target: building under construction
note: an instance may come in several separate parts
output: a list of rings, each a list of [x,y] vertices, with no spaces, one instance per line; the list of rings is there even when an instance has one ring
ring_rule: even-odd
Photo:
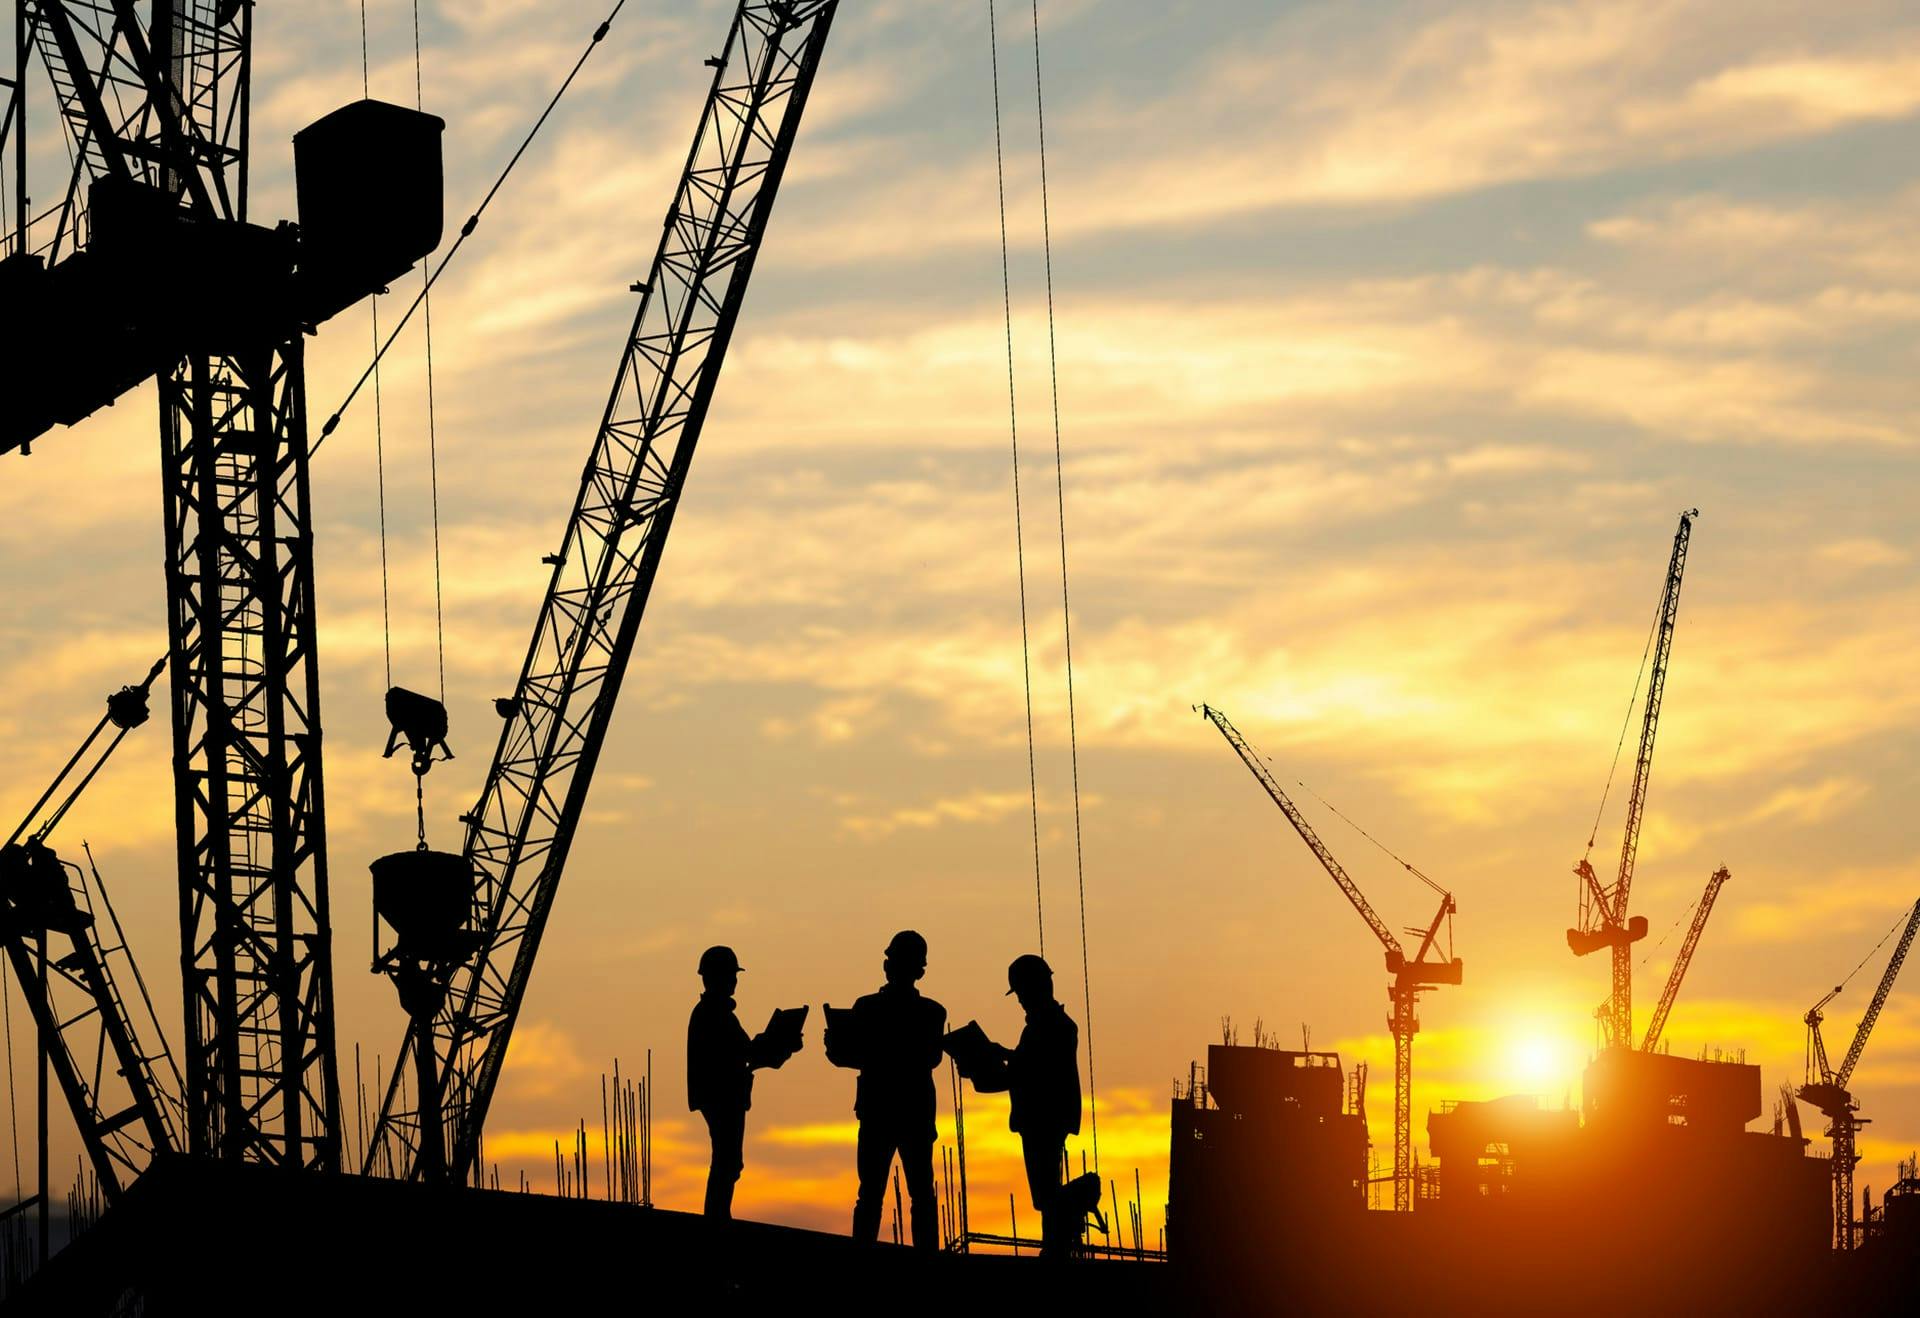
[[[1229,1312],[1248,1299],[1331,1312],[1384,1312],[1387,1294],[1420,1295],[1422,1308],[1441,1313],[1618,1311],[1625,1304],[1644,1312],[1776,1312],[1787,1297],[1820,1312],[1845,1295],[1867,1307],[1916,1266],[1914,1243],[1891,1230],[1849,1258],[1831,1250],[1830,1165],[1797,1130],[1748,1130],[1763,1113],[1760,1069],[1741,1060],[1694,1059],[1627,1049],[1602,1049],[1585,1070],[1582,1109],[1548,1109],[1531,1095],[1439,1105],[1426,1119],[1430,1163],[1420,1166],[1412,1213],[1367,1212],[1368,1146],[1358,1090],[1332,1053],[1217,1045],[1172,1101],[1168,1230],[1170,1260],[1212,1306]],[[1910,1215],[1900,1196],[1888,1196],[1887,1223]]]

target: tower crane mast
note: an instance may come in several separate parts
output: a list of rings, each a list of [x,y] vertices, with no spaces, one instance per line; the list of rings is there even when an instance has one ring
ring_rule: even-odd
[[[302,223],[265,228],[247,220],[252,6],[247,0],[15,0],[18,63],[3,121],[24,196],[0,265],[0,294],[32,328],[0,355],[0,452],[21,451],[54,425],[74,424],[151,376],[158,390],[184,1036],[185,1151],[230,1160],[325,1169],[338,1168],[340,1095],[335,1057],[303,340],[321,322],[399,274],[439,242],[438,119],[366,100],[307,128],[307,161],[295,146]],[[60,201],[33,217],[24,202],[26,122],[22,72],[29,48],[45,67],[70,144],[71,174]]]
[[[1831,1068],[1821,1029],[1825,1009],[1845,986],[1837,986],[1810,1008],[1804,1019],[1808,1028],[1806,1080],[1797,1095],[1828,1117],[1832,1149],[1833,1207],[1837,1247],[1845,1251],[1855,1247],[1853,1224],[1853,1175],[1860,1158],[1855,1149],[1857,1129],[1868,1122],[1857,1115],[1858,1105],[1847,1086],[1920,928],[1920,901],[1916,901],[1875,991],[1864,1012],[1839,1069]]]
[[[1695,910],[1689,929],[1677,954],[1666,984],[1652,1017],[1641,1050],[1650,1053],[1656,1051],[1666,1023],[1722,885],[1731,877],[1727,868],[1722,866],[1713,873]]]
[[[1441,928],[1457,910],[1452,894],[1419,876],[1442,894],[1437,914],[1423,932],[1416,955],[1409,960],[1400,941],[1303,816],[1267,766],[1227,717],[1217,709],[1201,704],[1198,711],[1213,724],[1259,782],[1382,945],[1387,969],[1394,978],[1387,991],[1392,1008],[1388,1026],[1395,1048],[1394,1163],[1395,1211],[1404,1212],[1413,1209],[1413,1183],[1411,1101],[1412,1041],[1418,1030],[1417,995],[1436,986],[1461,984],[1463,967],[1458,957],[1429,961]]]
[[[1646,698],[1617,871],[1613,883],[1602,886],[1589,860],[1584,857],[1575,868],[1582,882],[1578,927],[1567,930],[1568,947],[1578,956],[1586,956],[1604,946],[1611,950],[1611,992],[1602,1017],[1610,1045],[1632,1047],[1632,944],[1647,935],[1647,919],[1629,916],[1628,910],[1654,750],[1693,523],[1699,509],[1682,512],[1675,535],[1656,621]]]
[[[495,702],[505,723],[479,801],[465,816],[464,852],[478,873],[471,922],[477,950],[440,974],[441,1005],[428,1026],[411,1025],[390,1079],[367,1154],[367,1168],[415,1179],[442,1165],[456,1182],[473,1172],[487,1112],[688,472],[837,6],[837,0],[741,0],[720,54],[694,141],[647,277],[633,287],[642,297],[560,546],[522,670],[511,695]],[[424,1102],[404,1097],[405,1077],[422,1074],[415,1050],[432,1048],[439,1094]],[[426,1140],[446,1140],[445,1158],[422,1156]]]

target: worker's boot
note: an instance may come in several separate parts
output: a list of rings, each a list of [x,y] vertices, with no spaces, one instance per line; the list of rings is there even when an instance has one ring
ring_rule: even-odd
[[[930,1197],[923,1201],[915,1198],[910,1209],[911,1238],[913,1246],[916,1250],[937,1251],[940,1247],[938,1209]]]
[[[877,1199],[858,1198],[854,1208],[851,1235],[855,1242],[867,1244],[877,1243],[881,1214],[881,1201]]]

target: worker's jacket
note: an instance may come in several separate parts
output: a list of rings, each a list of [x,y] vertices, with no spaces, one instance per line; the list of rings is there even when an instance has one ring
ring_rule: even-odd
[[[877,1123],[900,1135],[923,1133],[929,1141],[935,1138],[936,1097],[932,1071],[941,1064],[947,1012],[941,1004],[920,994],[912,985],[887,984],[877,992],[858,998],[852,1008],[857,1032],[854,1056],[859,1067],[855,1111],[863,1123]]]
[[[1029,1014],[1017,1045],[1007,1059],[1007,1086],[1010,1098],[1010,1129],[1021,1134],[1051,1138],[1080,1131],[1082,1098],[1077,1063],[1077,1026],[1058,1002],[1051,1002]]]
[[[691,1013],[688,1030],[687,1055],[688,1102],[690,1110],[719,1112],[748,1110],[751,1105],[753,1043],[736,1017],[734,999],[703,993]]]

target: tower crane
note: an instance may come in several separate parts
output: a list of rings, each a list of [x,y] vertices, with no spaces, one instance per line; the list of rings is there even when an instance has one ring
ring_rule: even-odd
[[[1853,1174],[1860,1158],[1855,1150],[1856,1131],[1868,1121],[1857,1116],[1858,1106],[1847,1085],[1920,927],[1920,901],[1916,901],[1877,987],[1861,1019],[1839,1068],[1831,1067],[1821,1031],[1825,1009],[1842,990],[1844,983],[1835,987],[1808,1010],[1804,1019],[1808,1028],[1806,1080],[1796,1095],[1828,1117],[1832,1150],[1833,1206],[1837,1248],[1850,1251],[1854,1246],[1853,1217]]]
[[[1667,1020],[1721,887],[1731,877],[1728,869],[1723,865],[1711,875],[1693,916],[1689,929],[1677,954],[1666,984],[1652,1017],[1641,1050],[1650,1053],[1656,1051]]]
[[[262,227],[247,218],[252,4],[244,0],[15,0],[16,65],[0,140],[13,150],[17,211],[0,263],[0,289],[16,319],[13,347],[0,356],[0,452],[21,451],[55,424],[74,424],[149,377],[157,381],[184,1016],[184,1149],[216,1158],[328,1169],[339,1166],[340,1095],[335,1057],[303,343],[318,324],[392,280],[439,243],[439,119],[365,99],[302,129],[294,144],[301,223]],[[59,201],[35,217],[27,201],[25,68],[30,50],[44,67],[70,144],[71,174]]]
[[[511,694],[494,702],[505,723],[479,801],[465,816],[464,852],[475,878],[466,929],[472,950],[425,965],[413,1001],[430,1007],[413,1018],[387,1086],[365,1164],[410,1179],[467,1178],[477,1166],[482,1128],[692,459],[837,7],[837,0],[740,0],[721,51],[693,144],[647,277],[633,286],[641,300],[559,549],[523,667]],[[417,1096],[430,1076],[434,1093]]]
[[[1387,991],[1392,1010],[1387,1024],[1395,1047],[1394,1161],[1395,1211],[1404,1212],[1413,1209],[1413,1178],[1411,1120],[1412,1042],[1418,1029],[1417,996],[1440,985],[1459,985],[1462,981],[1463,961],[1451,955],[1451,918],[1457,909],[1452,895],[1416,871],[1411,871],[1441,894],[1439,909],[1425,930],[1409,930],[1420,935],[1418,950],[1412,958],[1290,799],[1267,766],[1223,713],[1203,704],[1197,710],[1214,725],[1273,800],[1384,948],[1386,969],[1394,977]],[[1449,929],[1449,952],[1443,960],[1429,960],[1443,922]]]
[[[1655,625],[1651,666],[1633,781],[1628,800],[1619,864],[1613,882],[1602,886],[1588,858],[1583,857],[1574,868],[1581,881],[1578,926],[1567,931],[1567,943],[1576,956],[1587,956],[1603,947],[1611,950],[1611,992],[1601,1016],[1608,1044],[1629,1049],[1632,1045],[1631,945],[1646,936],[1648,923],[1644,916],[1629,916],[1628,906],[1681,589],[1696,508],[1680,515]]]
[[[94,779],[130,731],[148,721],[148,692],[163,666],[157,663],[140,684],[125,686],[108,698],[106,711],[0,849],[0,943],[45,1046],[48,1063],[74,1119],[80,1141],[106,1200],[110,1202],[157,1156],[179,1148],[170,1105],[178,1092],[164,1087],[152,1065],[159,1056],[171,1060],[162,1040],[159,1053],[146,1052],[113,966],[116,955],[128,966],[144,1000],[144,983],[100,889],[118,944],[107,945],[83,870],[55,853],[49,839],[79,794]]]

